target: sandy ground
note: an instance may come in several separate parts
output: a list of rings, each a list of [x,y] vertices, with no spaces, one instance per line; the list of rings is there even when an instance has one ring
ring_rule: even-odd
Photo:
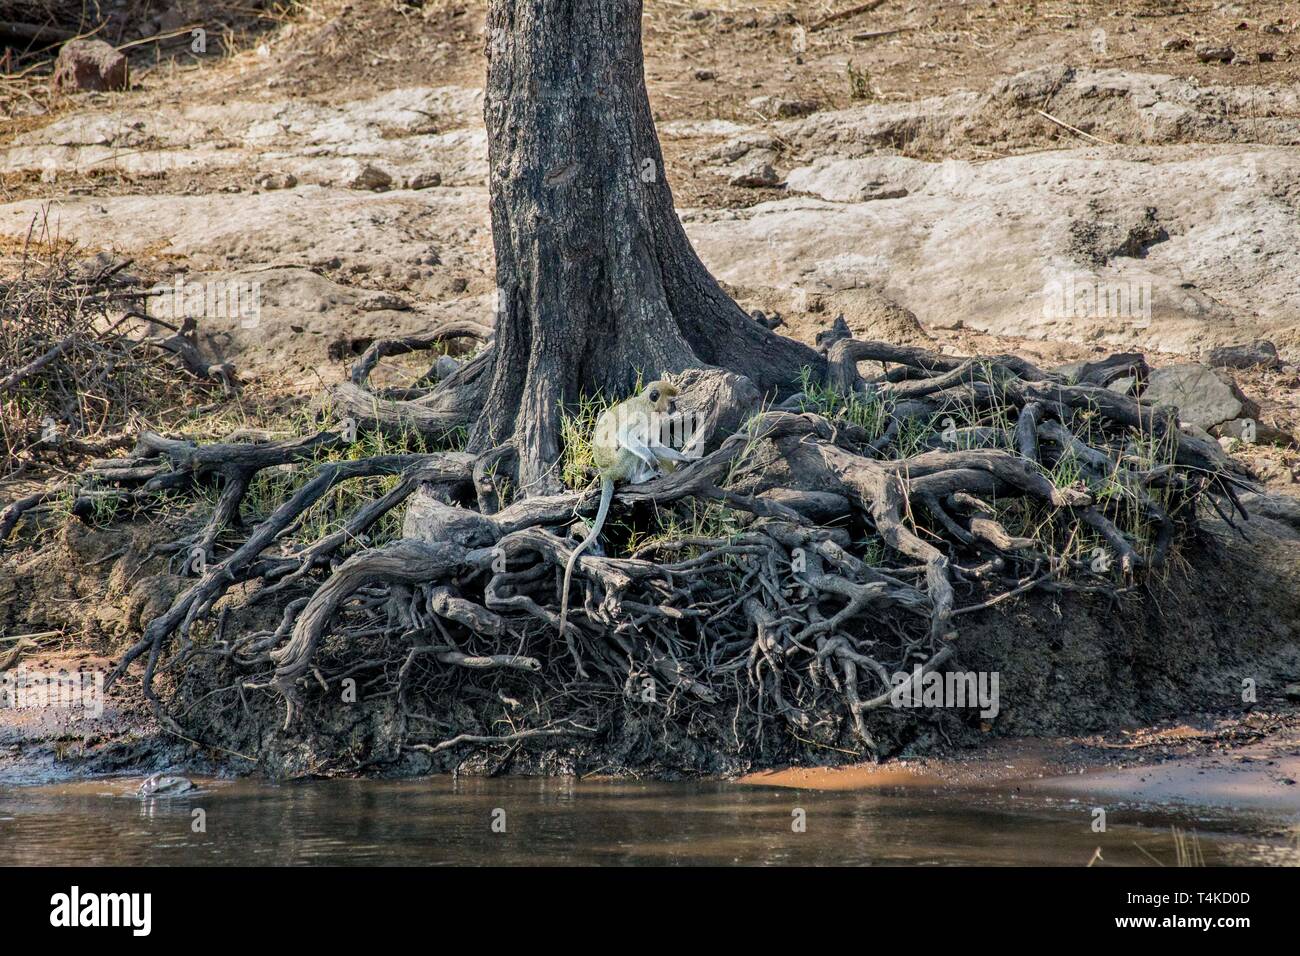
[[[741,779],[746,784],[820,790],[913,788],[985,790],[1139,804],[1261,809],[1284,814],[1300,814],[1300,711],[1292,710],[1227,718],[1208,716],[1102,737],[999,740],[976,752],[840,768],[788,768],[751,774]]]

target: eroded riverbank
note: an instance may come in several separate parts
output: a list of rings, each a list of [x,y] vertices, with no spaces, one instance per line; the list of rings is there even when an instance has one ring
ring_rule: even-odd
[[[1232,717],[1204,715],[1151,727],[1096,736],[1004,739],[953,754],[842,767],[796,767],[753,773],[739,779],[742,784],[809,790],[856,791],[955,789],[989,793],[1011,793],[1040,798],[1077,798],[1094,806],[1120,806],[1154,809],[1177,807],[1259,811],[1300,822],[1300,712],[1293,710],[1259,711]]]

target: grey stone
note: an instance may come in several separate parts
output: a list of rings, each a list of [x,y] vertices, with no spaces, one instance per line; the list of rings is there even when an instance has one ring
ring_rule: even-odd
[[[1177,406],[1180,421],[1206,429],[1227,421],[1241,417],[1246,406],[1241,395],[1229,377],[1205,366],[1194,363],[1186,363],[1157,369],[1152,372],[1142,396],[1150,404]]]
[[[418,190],[436,187],[441,185],[441,176],[437,171],[419,173],[411,177],[406,183],[406,188],[414,190]]]
[[[1260,516],[1276,522],[1287,528],[1300,538],[1300,500],[1290,495],[1253,492],[1246,491],[1240,494],[1240,500],[1253,520]]]
[[[349,188],[362,190],[377,191],[385,191],[391,188],[393,184],[393,177],[383,170],[371,164],[365,164],[347,183]]]
[[[438,382],[449,377],[460,369],[462,363],[456,359],[449,355],[443,355],[438,358],[433,367],[433,376]]]
[[[1280,368],[1281,363],[1276,347],[1271,341],[1261,339],[1247,344],[1229,345],[1212,350],[1209,356],[1209,363],[1212,367],[1225,368],[1250,368],[1260,366],[1270,369]]]
[[[751,161],[741,163],[728,180],[731,185],[746,187],[774,187],[780,183],[780,178],[771,164],[759,156]]]
[[[188,793],[197,789],[193,782],[183,777],[158,773],[149,777],[142,783],[137,792],[142,799],[147,798],[172,797]]]
[[[1196,55],[1201,62],[1231,62],[1235,56],[1235,51],[1229,46],[1200,45],[1196,49]]]
[[[298,184],[297,178],[291,173],[266,173],[254,179],[254,186],[267,191],[292,188]]]
[[[1117,379],[1110,383],[1107,388],[1112,391],[1122,395],[1127,395],[1132,394],[1137,383],[1137,376],[1126,376]]]
[[[1252,417],[1243,417],[1220,423],[1210,430],[1213,435],[1221,439],[1227,438],[1253,444],[1268,444],[1286,446],[1296,443],[1294,436],[1280,428]]]
[[[820,107],[815,101],[786,99],[773,96],[761,96],[748,101],[749,106],[763,115],[770,118],[787,119],[808,116],[818,111]]]

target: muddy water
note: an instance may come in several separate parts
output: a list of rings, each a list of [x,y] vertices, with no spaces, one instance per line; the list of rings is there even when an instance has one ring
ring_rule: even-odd
[[[331,781],[276,785],[247,781],[202,781],[203,791],[185,797],[142,801],[132,794],[139,780],[105,780],[26,788],[0,788],[0,859],[4,864],[175,865],[214,864],[1038,864],[1085,865],[1099,846],[1105,865],[1173,865],[1177,856],[1171,826],[1196,833],[1206,864],[1300,865],[1293,821],[1280,814],[1222,814],[1207,810],[1109,809],[1106,833],[1093,833],[1091,807],[1066,797],[1026,797],[1016,793],[907,788],[866,791],[815,791],[718,783],[646,783],[528,779],[497,780],[436,778],[403,782]]]

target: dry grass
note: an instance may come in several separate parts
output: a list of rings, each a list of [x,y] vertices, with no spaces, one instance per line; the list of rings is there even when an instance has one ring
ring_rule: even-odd
[[[178,366],[174,359],[145,341],[152,328],[140,317],[146,292],[123,268],[129,264],[81,258],[77,246],[50,238],[47,222],[41,221],[22,246],[0,248],[0,447],[4,453],[3,478],[43,460],[68,466],[72,460],[105,453],[131,442],[130,433],[143,423],[156,427],[186,419],[215,391],[213,386],[200,382]]]

